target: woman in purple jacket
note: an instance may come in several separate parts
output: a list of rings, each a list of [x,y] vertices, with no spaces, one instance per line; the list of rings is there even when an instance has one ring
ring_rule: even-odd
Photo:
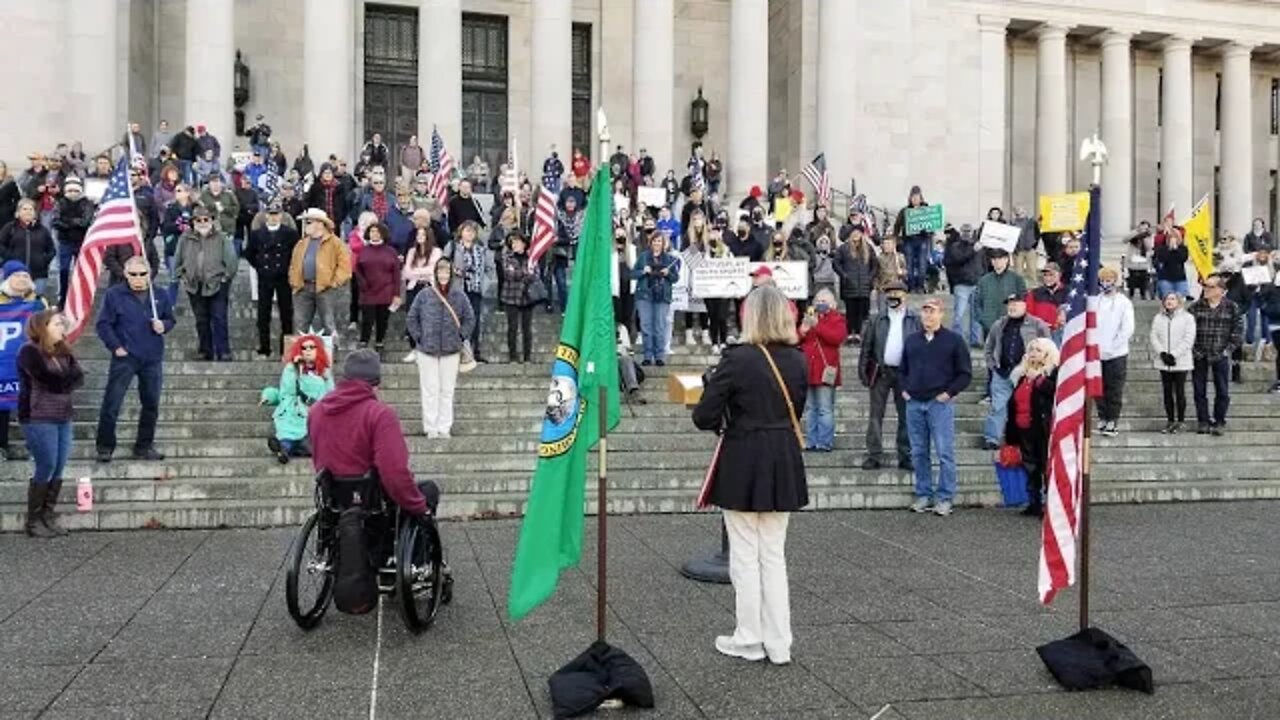
[[[401,281],[401,260],[395,249],[386,242],[391,233],[386,225],[380,222],[372,225],[366,231],[364,246],[357,261],[354,274],[359,285],[359,294],[361,309],[360,348],[367,347],[372,332],[374,336],[375,348],[379,353],[383,350],[386,331],[390,313],[398,309],[401,303],[400,293]]]
[[[67,534],[58,522],[54,509],[63,483],[62,474],[70,453],[72,440],[73,391],[83,384],[84,374],[65,339],[66,319],[58,311],[50,309],[35,314],[29,319],[26,331],[28,342],[18,351],[19,391],[18,414],[34,469],[28,492],[26,531],[31,537],[48,538]]]

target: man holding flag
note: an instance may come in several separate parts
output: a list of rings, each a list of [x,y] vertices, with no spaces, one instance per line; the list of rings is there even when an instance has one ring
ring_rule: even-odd
[[[572,289],[553,363],[551,386],[538,449],[538,461],[516,551],[507,609],[513,620],[522,618],[553,595],[561,570],[576,566],[580,559],[583,533],[587,454],[599,441],[602,429],[612,429],[619,421],[619,395],[611,288],[612,236],[612,201],[607,167],[597,170],[572,277]]]

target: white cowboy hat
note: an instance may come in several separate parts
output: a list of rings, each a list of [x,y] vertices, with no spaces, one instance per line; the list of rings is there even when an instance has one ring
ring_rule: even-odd
[[[318,221],[324,223],[330,230],[334,230],[334,223],[323,210],[316,208],[308,208],[305,212],[298,216],[298,220],[304,223],[308,221]]]

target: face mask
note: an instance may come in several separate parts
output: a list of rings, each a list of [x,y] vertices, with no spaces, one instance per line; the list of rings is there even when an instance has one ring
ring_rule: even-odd
[[[1107,281],[1100,283],[1100,287],[1104,293],[1109,293],[1114,291],[1116,287],[1116,283]]]
[[[279,229],[282,223],[278,222],[273,223],[269,221],[266,223],[266,227],[273,232]]]
[[[744,229],[740,229],[737,233],[738,237],[742,238],[746,238],[748,234],[748,231]]]
[[[830,304],[824,303],[817,303],[815,307],[817,312],[821,314],[827,313],[831,308]]]
[[[783,243],[779,240],[775,240],[773,243],[773,247],[777,248],[781,247]]]
[[[903,299],[896,297],[887,297],[886,300],[888,307],[896,309],[902,305]]]

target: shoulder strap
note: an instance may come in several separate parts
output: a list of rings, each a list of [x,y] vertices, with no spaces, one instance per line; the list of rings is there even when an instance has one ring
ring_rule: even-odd
[[[453,309],[446,296],[441,293],[438,286],[434,284],[430,285],[437,296],[438,296],[449,313],[457,326],[460,330],[460,320],[455,310]]]
[[[801,448],[805,447],[805,438],[797,417],[793,403],[788,389],[768,349],[763,345],[756,345],[765,357],[772,371],[786,403],[794,431]]]

